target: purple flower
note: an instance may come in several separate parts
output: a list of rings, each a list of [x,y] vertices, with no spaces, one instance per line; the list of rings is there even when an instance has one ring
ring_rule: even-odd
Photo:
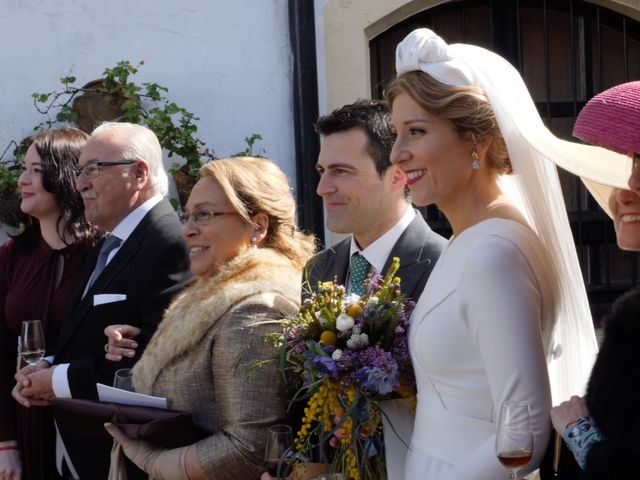
[[[394,362],[387,365],[387,368],[373,367],[362,367],[356,374],[356,379],[363,389],[369,390],[384,395],[391,393],[399,388],[398,366]]]
[[[336,348],[334,345],[327,345],[322,347],[322,350],[330,356],[332,355]]]
[[[313,358],[313,365],[319,370],[332,378],[336,378],[338,375],[338,368],[336,362],[329,356],[322,355],[318,355]]]

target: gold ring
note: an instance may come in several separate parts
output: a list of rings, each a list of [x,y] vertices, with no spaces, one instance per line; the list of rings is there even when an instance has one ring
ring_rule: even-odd
[[[109,347],[109,343],[108,343],[104,345],[104,350],[107,354],[108,353]]]

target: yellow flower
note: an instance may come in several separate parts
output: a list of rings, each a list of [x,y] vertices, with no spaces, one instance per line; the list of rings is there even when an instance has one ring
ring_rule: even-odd
[[[320,340],[325,346],[334,345],[337,343],[337,335],[333,332],[328,330],[324,330],[320,336]]]
[[[356,304],[348,308],[346,313],[350,316],[354,318],[358,316],[362,311],[362,307],[360,305]]]

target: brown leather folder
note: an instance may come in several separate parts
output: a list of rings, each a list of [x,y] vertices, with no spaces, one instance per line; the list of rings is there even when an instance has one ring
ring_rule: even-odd
[[[155,445],[166,448],[175,448],[190,445],[209,435],[206,431],[194,425],[189,414],[170,410],[77,399],[53,398],[51,402],[58,428],[63,431],[70,431],[84,435],[111,438],[104,428],[104,423],[110,422],[118,426],[129,438],[144,440]]]

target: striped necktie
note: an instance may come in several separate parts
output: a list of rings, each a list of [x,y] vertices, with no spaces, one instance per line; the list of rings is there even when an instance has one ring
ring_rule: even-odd
[[[87,286],[87,290],[90,288],[102,272],[106,266],[108,257],[112,250],[120,246],[122,240],[114,235],[108,234],[105,239],[101,247],[95,269],[92,274]]]

